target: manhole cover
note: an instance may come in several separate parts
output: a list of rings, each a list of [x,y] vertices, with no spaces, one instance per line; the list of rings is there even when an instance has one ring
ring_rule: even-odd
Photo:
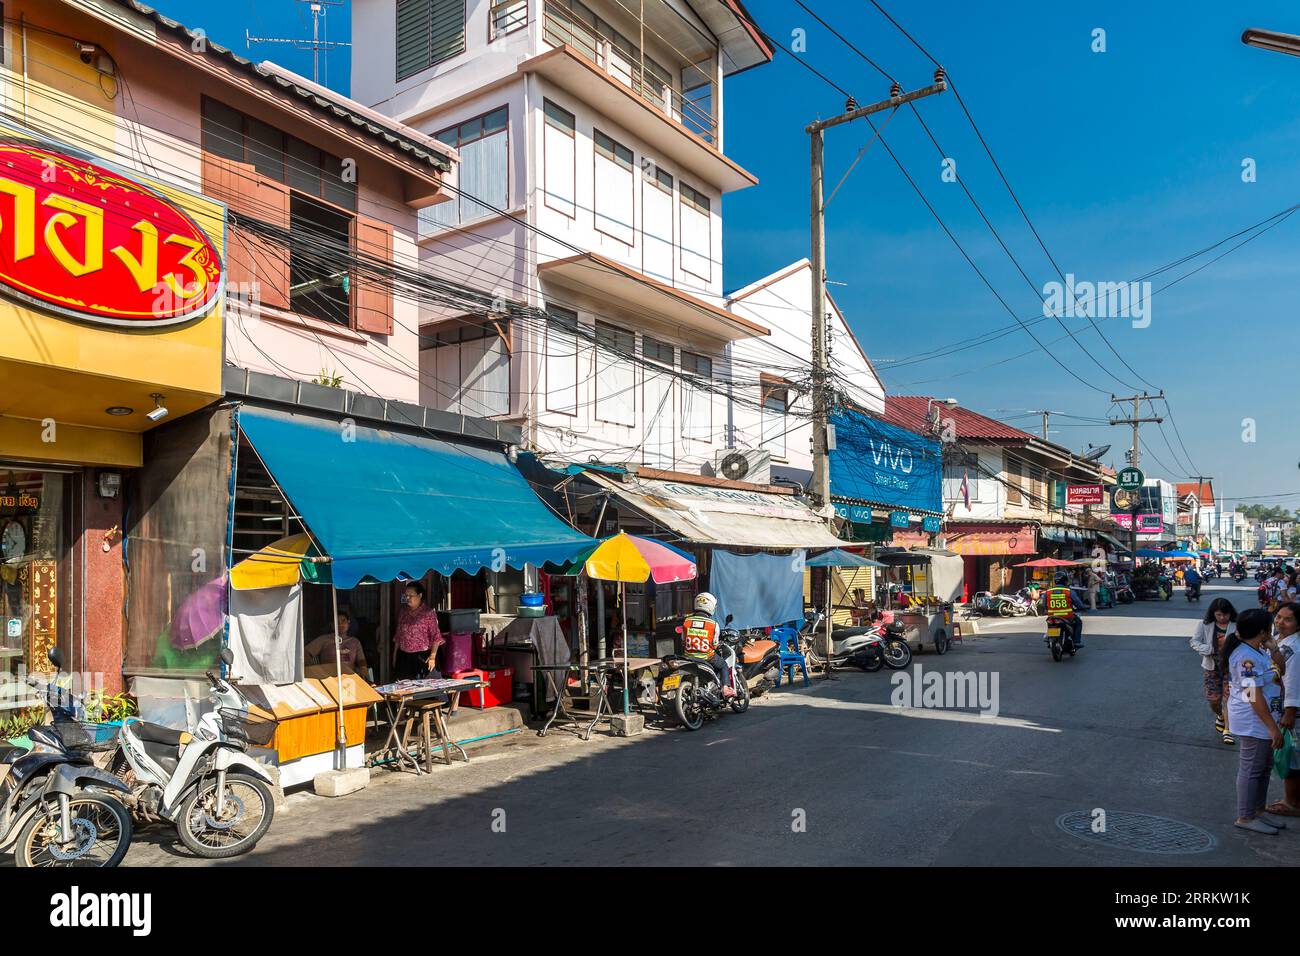
[[[1212,834],[1196,826],[1169,818],[1132,812],[1115,811],[1107,812],[1104,819],[1104,830],[1094,831],[1094,816],[1092,811],[1072,811],[1057,818],[1057,826],[1070,835],[1094,845],[1154,854],[1191,854],[1205,852],[1214,848],[1217,842]]]

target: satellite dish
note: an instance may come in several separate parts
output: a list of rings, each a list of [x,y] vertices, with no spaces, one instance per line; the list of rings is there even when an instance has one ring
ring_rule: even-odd
[[[1084,451],[1083,456],[1084,460],[1091,461],[1096,461],[1109,452],[1112,446],[1108,444],[1097,448],[1091,445]]]
[[[738,451],[725,455],[720,464],[720,470],[726,479],[734,481],[743,480],[748,474],[750,470],[750,463],[747,457]]]

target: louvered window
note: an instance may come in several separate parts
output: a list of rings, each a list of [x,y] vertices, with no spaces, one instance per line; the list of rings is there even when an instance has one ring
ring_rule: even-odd
[[[465,47],[465,0],[397,0],[397,79],[400,81],[464,51]]]

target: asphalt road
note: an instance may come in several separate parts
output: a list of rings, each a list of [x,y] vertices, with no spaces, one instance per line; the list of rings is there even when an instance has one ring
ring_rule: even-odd
[[[726,716],[697,733],[657,729],[628,740],[599,735],[586,744],[567,734],[540,739],[530,731],[475,751],[472,760],[421,778],[378,771],[368,790],[339,800],[293,795],[256,852],[225,865],[601,865],[672,864],[1210,866],[1300,862],[1300,826],[1270,838],[1233,829],[1236,750],[1221,744],[1203,699],[1199,659],[1187,646],[1195,621],[1216,594],[1251,607],[1255,589],[1215,583],[1193,607],[1178,593],[1171,602],[1145,602],[1087,616],[1085,647],[1076,658],[1054,663],[1041,639],[1041,620],[995,622],[945,656],[919,655],[910,671],[974,672],[998,683],[998,717],[979,717],[972,709],[901,708],[891,705],[891,672],[839,674],[836,680],[767,695],[744,716]],[[142,830],[126,861],[130,865],[198,864],[161,828]],[[1058,822],[1072,812],[1100,820],[1105,813],[1102,834],[1071,835]]]

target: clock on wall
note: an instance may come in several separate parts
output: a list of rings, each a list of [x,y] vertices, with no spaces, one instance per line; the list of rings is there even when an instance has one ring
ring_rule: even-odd
[[[15,520],[9,520],[0,532],[0,558],[7,560],[20,557],[26,553],[27,536],[23,525]]]

